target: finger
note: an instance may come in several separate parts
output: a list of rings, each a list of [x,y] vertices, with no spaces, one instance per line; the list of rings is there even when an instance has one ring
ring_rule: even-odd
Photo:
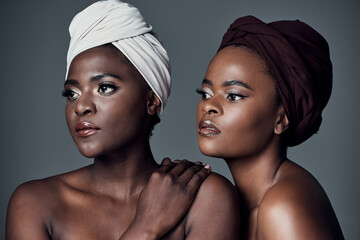
[[[161,163],[161,165],[167,165],[171,163],[171,159],[167,157],[163,159]]]
[[[179,178],[179,181],[183,182],[184,184],[188,184],[188,183],[193,177],[196,174],[205,166],[201,165],[198,165],[194,164],[193,166],[187,168],[182,174]]]
[[[171,174],[176,177],[180,176],[184,172],[191,167],[195,165],[196,164],[192,162],[185,160],[187,161],[182,160],[173,167],[168,173]]]
[[[193,176],[188,183],[189,191],[193,193],[196,193],[204,180],[208,177],[211,172],[211,168],[209,165],[205,165],[204,167],[195,174]]]
[[[194,163],[186,159],[182,159],[184,160],[181,160],[181,162],[186,163]]]
[[[176,164],[172,162],[168,163],[170,164],[160,166],[160,167],[157,171],[161,173],[166,173],[170,171],[170,170],[176,166]]]
[[[186,162],[189,163],[187,162],[193,163],[199,165],[205,165],[200,161],[193,162],[186,160],[188,159],[184,159],[180,161],[182,162]],[[181,160],[177,160],[175,161],[179,161]]]
[[[184,162],[191,162],[185,159],[181,160],[177,159],[171,162],[177,163]]]

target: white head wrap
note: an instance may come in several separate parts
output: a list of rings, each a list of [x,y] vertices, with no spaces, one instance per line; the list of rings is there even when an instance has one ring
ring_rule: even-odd
[[[77,14],[73,19],[69,27],[70,36],[71,38],[67,58],[67,62],[66,79],[68,74],[70,64],[76,55],[88,49],[106,44],[111,43],[121,51],[135,67],[162,102],[160,113],[161,114],[166,104],[170,91],[171,86],[170,69],[170,61],[166,51],[158,39],[153,35],[152,26],[147,23],[141,14],[138,9],[127,3],[122,2],[118,0],[106,0],[96,2]]]

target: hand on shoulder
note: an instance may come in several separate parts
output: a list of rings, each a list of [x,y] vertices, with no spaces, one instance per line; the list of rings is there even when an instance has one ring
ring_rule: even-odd
[[[140,231],[147,232],[151,235],[161,237],[176,225],[183,217],[190,207],[202,182],[207,178],[211,171],[210,167],[199,164],[193,163],[187,160],[172,162],[165,157],[160,168],[152,174],[148,182],[139,199],[135,217],[125,235],[129,235]],[[122,239],[125,239],[124,234]]]
[[[165,159],[164,163],[159,170],[153,173],[146,187],[140,197],[135,218],[129,229],[129,236],[139,228],[151,233],[149,235],[161,236],[181,221],[184,221],[186,239],[238,239],[238,203],[235,189],[229,180],[215,173],[211,173],[210,168],[206,167],[200,163],[193,163],[186,160],[170,162],[169,159]]]

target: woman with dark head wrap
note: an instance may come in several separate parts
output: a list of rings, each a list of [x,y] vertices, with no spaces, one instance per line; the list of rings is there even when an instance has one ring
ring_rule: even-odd
[[[307,171],[288,159],[286,155],[287,147],[302,143],[318,131],[322,120],[321,114],[329,99],[332,87],[332,66],[329,55],[329,48],[325,39],[308,25],[300,21],[279,21],[266,24],[252,15],[236,19],[224,35],[219,50],[210,63],[201,87],[198,91],[202,96],[198,106],[197,114],[199,147],[202,153],[209,156],[223,158],[230,168],[240,199],[241,226],[244,239],[343,239],[342,232],[335,214],[325,192],[315,178]]]
[[[65,111],[67,125],[74,142],[82,155],[94,159],[93,164],[74,171],[47,178],[24,183],[15,190],[9,203],[6,228],[6,240],[83,239],[138,239],[236,239],[238,220],[236,194],[232,185],[227,179],[215,174],[210,174],[209,166],[182,161],[177,165],[170,163],[160,166],[156,163],[150,147],[149,138],[154,125],[158,123],[170,92],[170,63],[167,53],[149,25],[137,9],[129,4],[116,0],[97,1],[75,16],[69,27],[71,37],[68,54],[63,96],[67,99]],[[205,221],[211,218],[211,222]]]

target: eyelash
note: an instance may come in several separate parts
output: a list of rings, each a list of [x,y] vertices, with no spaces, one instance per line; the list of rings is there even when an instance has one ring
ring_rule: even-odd
[[[230,93],[227,95],[227,99],[232,102],[234,102],[238,100],[240,100],[246,98],[246,96],[240,94]],[[233,99],[237,97],[240,99]]]
[[[119,88],[119,87],[112,83],[102,82],[104,83],[99,83],[98,86],[97,92],[101,95],[106,96],[110,95]],[[67,88],[62,91],[62,96],[67,98],[69,102],[76,100],[80,94],[70,88]],[[111,89],[110,93],[105,91],[109,89]],[[105,88],[107,89],[104,89]]]
[[[77,99],[73,96],[76,94],[79,95],[79,94],[72,90],[68,88],[66,90],[65,88],[62,92],[62,96],[67,98],[68,100],[69,101],[73,101]]]
[[[209,98],[208,96],[208,98],[206,97],[207,95],[211,97],[212,96],[208,93],[200,89],[196,89],[196,92],[201,95],[201,98],[205,100]]]
[[[241,94],[232,93],[228,93],[226,98],[230,101],[232,102],[236,102],[237,101],[245,98],[248,97]],[[202,95],[202,99],[205,100],[210,98],[211,96],[210,94],[200,89],[196,89],[196,92],[201,95]],[[240,99],[235,99],[238,98]]]
[[[99,83],[97,92],[100,92],[98,93],[105,96],[110,95],[119,88],[119,87],[112,83],[104,82],[100,83]],[[111,91],[106,93],[105,91],[107,91],[102,89],[103,88],[110,88],[111,90]],[[104,92],[101,91],[103,90]]]

